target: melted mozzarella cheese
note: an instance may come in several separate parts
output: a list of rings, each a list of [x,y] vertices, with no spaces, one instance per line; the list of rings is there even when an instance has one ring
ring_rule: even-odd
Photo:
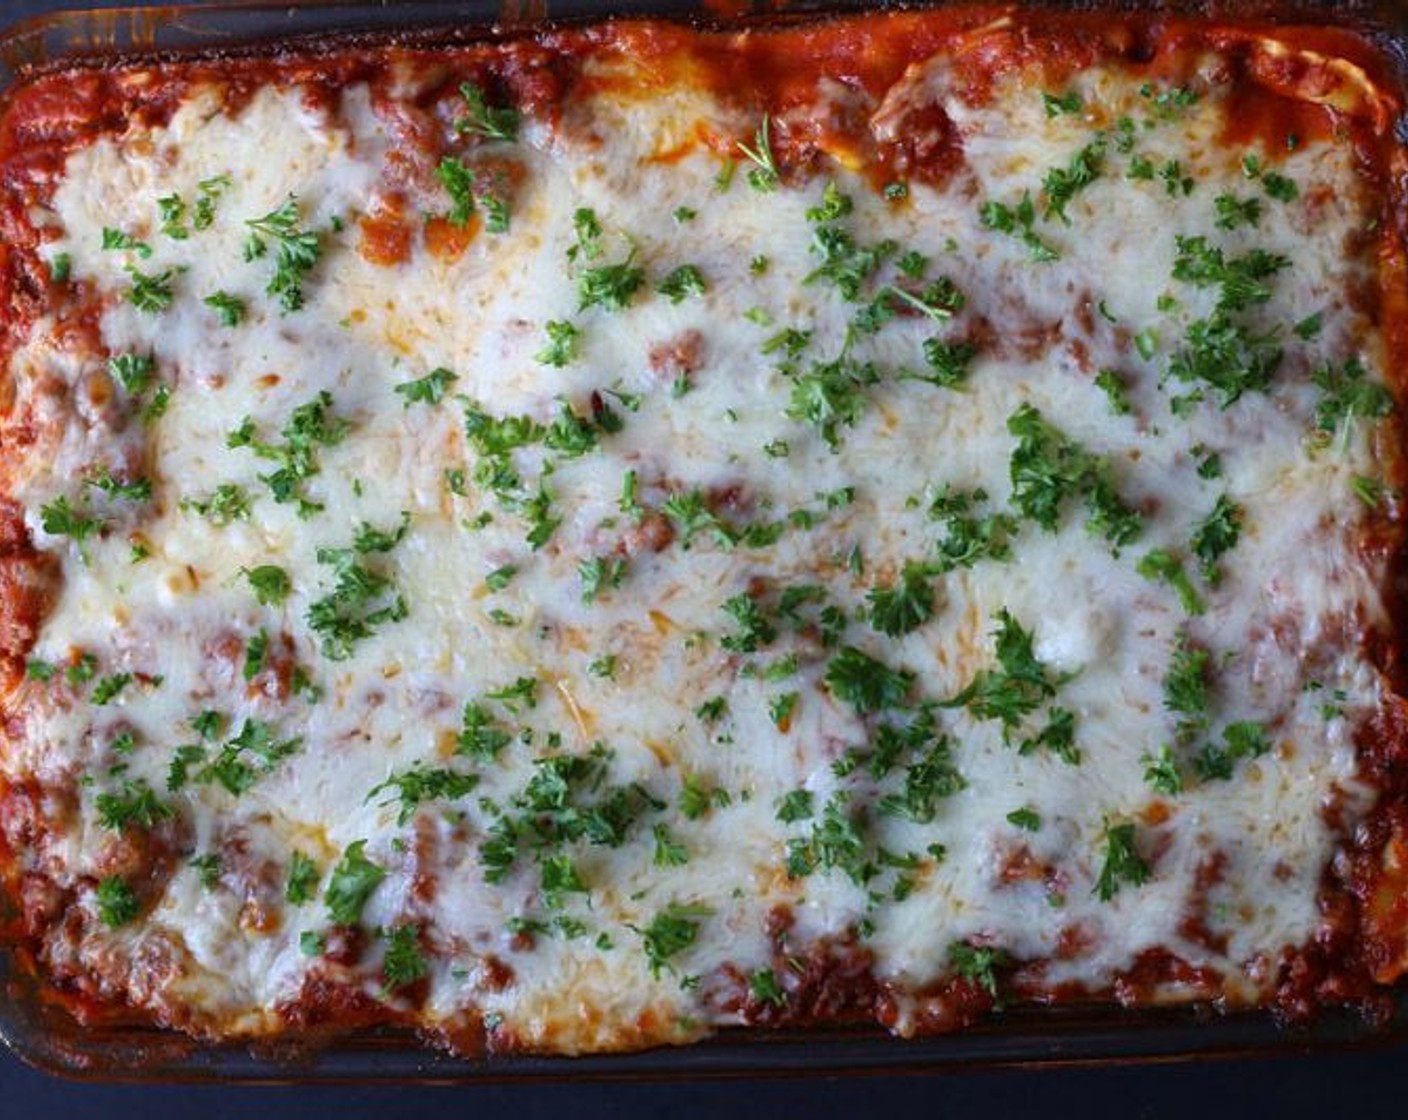
[[[359,85],[326,112],[290,88],[265,87],[232,116],[211,92],[192,95],[167,125],[106,138],[71,156],[49,220],[75,274],[112,295],[100,327],[111,354],[152,354],[171,403],[152,423],[63,413],[51,461],[22,484],[35,539],[62,557],[65,585],[33,656],[141,676],[106,705],[39,684],[24,742],[4,755],[5,772],[83,788],[74,832],[54,842],[61,879],[96,881],[113,836],[94,798],[143,780],[189,824],[182,861],[138,920],[111,930],[94,920],[81,953],[169,945],[182,961],[163,988],[224,1032],[269,1031],[328,960],[299,946],[333,925],[320,895],[351,844],[384,871],[359,918],[373,947],[342,971],[371,996],[410,1010],[407,991],[387,991],[381,932],[415,925],[431,971],[418,1020],[431,1027],[479,1013],[519,1044],[568,1051],[683,1039],[741,1018],[742,998],[721,999],[722,978],[778,967],[772,916],[791,913],[788,951],[858,938],[897,997],[904,1032],[964,941],[1044,964],[1043,982],[1102,991],[1150,950],[1165,949],[1216,978],[1216,994],[1251,1002],[1274,988],[1276,958],[1316,933],[1318,883],[1343,826],[1368,804],[1355,776],[1354,730],[1381,690],[1357,637],[1380,613],[1378,563],[1354,547],[1364,510],[1350,483],[1376,466],[1362,425],[1329,447],[1314,439],[1314,366],[1357,357],[1377,378],[1380,339],[1347,301],[1368,266],[1342,249],[1368,216],[1346,145],[1311,143],[1276,165],[1299,189],[1289,203],[1262,194],[1218,137],[1224,110],[1215,85],[1187,112],[1158,118],[1125,74],[1093,69],[1079,80],[1083,113],[1051,117],[1020,73],[979,106],[962,99],[938,60],[915,67],[894,96],[940,104],[962,135],[963,168],[942,188],[912,182],[906,202],[889,202],[841,167],[830,179],[855,205],[838,223],[862,247],[892,239],[967,296],[952,324],[901,313],[872,334],[854,334],[853,316],[899,273],[890,253],[851,302],[819,276],[814,219],[826,178],[759,193],[701,146],[662,160],[701,131],[748,137],[757,125],[685,83],[665,99],[604,92],[577,100],[557,127],[528,120],[517,143],[484,147],[522,166],[508,233],[479,232],[457,260],[428,254],[418,236],[405,264],[375,265],[358,252],[358,218],[376,208],[390,136]],[[1114,553],[1072,496],[1052,532],[1020,520],[1009,555],[931,577],[933,617],[896,639],[868,625],[868,595],[933,554],[944,530],[926,511],[943,489],[986,491],[985,513],[1013,510],[1009,418],[1023,402],[1107,464],[1120,496],[1145,516],[1140,538]],[[884,812],[913,758],[882,779],[843,763],[923,699],[942,703],[997,666],[994,637],[1002,610],[1027,629],[1057,689],[1014,737],[1034,733],[1054,705],[1073,713],[1080,763],[1005,743],[1001,725],[958,704],[931,711],[963,783],[923,822]],[[1173,279],[1179,239],[1200,234],[1234,257],[1256,248],[1293,258],[1246,317],[1253,331],[1278,330],[1286,353],[1267,391],[1172,413],[1168,363],[1216,293]],[[577,840],[537,854],[525,837],[503,877],[492,876],[483,848],[550,757],[586,758],[602,744],[601,788],[642,792],[619,847]],[[484,453],[466,434],[465,408],[552,425],[566,406],[589,417],[595,393],[622,421],[577,458],[534,443],[506,454],[527,495],[549,493],[556,529],[534,549],[527,520],[483,485]],[[362,524],[391,533],[405,520],[402,540],[361,560],[403,594],[406,610],[331,659],[309,619]],[[807,585],[838,610],[843,643],[915,676],[904,714],[861,714],[824,681],[838,651],[819,640],[816,603],[785,619],[778,595]],[[269,444],[321,392],[346,428],[301,486],[313,512],[273,500],[270,460],[228,439],[246,417]],[[285,313],[265,290],[275,256],[246,260],[247,223],[289,200],[323,246],[301,310]],[[795,376],[846,351],[884,373],[833,448],[789,409]],[[708,530],[644,548],[621,498],[630,471],[647,510],[692,492],[734,526],[797,518],[767,547],[726,547]],[[216,780],[165,789],[177,747],[200,744],[206,762],[250,720],[297,744],[236,795]],[[1164,685],[1180,635],[1211,655],[1210,728],[1179,745]],[[103,369],[45,346],[43,325],[14,361],[21,396],[56,381],[78,395]],[[852,823],[870,870],[788,867],[830,805]],[[1244,512],[1217,586],[1199,577],[1189,534],[1225,492]],[[1232,723],[1263,725],[1270,748],[1223,780],[1198,780],[1192,756]],[[225,175],[212,224],[181,241],[162,235],[157,200]],[[1104,168],[1058,218],[1042,216],[1044,182],[1105,128]],[[430,798],[404,815],[385,782],[418,766],[477,775],[472,794]],[[621,311],[579,305],[584,270],[629,260],[646,283]],[[156,492],[136,505],[77,484],[122,446]],[[1110,828],[1131,822],[1149,878],[1100,897]],[[987,228],[981,202],[1037,200],[1033,230],[1060,258],[1037,263],[1020,237]],[[973,339],[978,351],[960,387],[924,384],[926,339]],[[243,671],[250,641],[287,647],[311,687],[286,692]],[[61,496],[87,502],[108,528],[83,542],[45,531],[42,507]],[[1137,571],[1155,547],[1179,556],[1209,609],[1190,617],[1172,588]],[[510,739],[490,762],[456,753],[466,704],[479,703]],[[173,276],[171,309],[145,314],[125,299],[128,265]],[[728,648],[740,626],[723,604],[754,592],[775,633],[752,652]],[[576,324],[577,357],[559,369],[540,360],[550,320]],[[621,582],[585,602],[581,565],[598,557],[625,559]],[[408,402],[396,387],[443,367],[456,377],[439,403]],[[1145,777],[1151,757],[1172,746],[1187,788],[1165,797]],[[654,287],[679,265],[696,265],[708,290],[673,303]],[[295,851],[319,867],[310,901],[288,903],[283,884]],[[285,602],[260,604],[246,573],[277,564],[292,582]],[[1260,197],[1255,225],[1218,230],[1216,197]],[[226,523],[197,511],[225,485],[243,488],[251,511]],[[650,933],[663,914],[694,935],[652,962]],[[1188,192],[1127,174],[1135,156],[1193,180]],[[202,299],[221,291],[245,301],[245,321],[226,328]],[[151,244],[151,259],[101,248],[110,225]],[[1094,378],[1117,369],[1132,408],[1115,416]],[[575,250],[582,207],[604,227],[599,257]],[[773,338],[787,327],[811,333],[792,373]],[[406,207],[416,222],[448,205],[429,181]],[[569,857],[581,888],[545,889],[553,857]],[[777,808],[795,790],[810,794],[812,818],[783,823]],[[723,794],[692,817],[678,808],[687,785]],[[1132,152],[1117,149],[1111,129],[1126,114],[1141,122]],[[534,705],[485,698],[526,677]],[[218,711],[225,730],[202,744],[191,720]],[[1285,328],[1317,313],[1322,333],[1300,340]],[[184,857],[218,856],[213,887]],[[1207,450],[1221,454],[1221,479],[1198,474]],[[134,563],[130,535],[139,531],[151,555]]]

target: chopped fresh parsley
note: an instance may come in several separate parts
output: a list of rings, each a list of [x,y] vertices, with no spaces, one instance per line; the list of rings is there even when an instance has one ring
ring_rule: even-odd
[[[492,234],[502,234],[509,232],[511,221],[511,211],[509,201],[497,195],[487,193],[480,196],[478,200],[485,213],[485,229]]]
[[[1211,450],[1201,444],[1192,449],[1197,460],[1196,471],[1199,477],[1206,480],[1211,480],[1222,477],[1223,467],[1220,453]]]
[[[1293,331],[1297,337],[1305,341],[1310,341],[1319,336],[1323,327],[1323,315],[1322,311],[1317,311],[1294,324]]]
[[[582,585],[582,601],[588,603],[595,601],[603,590],[619,588],[626,574],[628,562],[625,557],[612,555],[591,557],[578,563],[578,572]]]
[[[411,984],[425,977],[429,971],[429,965],[420,944],[420,931],[418,927],[409,924],[399,926],[383,934],[386,944],[382,964],[382,973],[388,988],[393,989]]]
[[[97,658],[92,653],[84,652],[74,661],[65,668],[64,676],[67,683],[74,687],[92,680],[96,674],[98,666]]]
[[[684,547],[689,548],[695,536],[702,532],[709,532],[722,548],[732,548],[737,542],[737,535],[712,509],[707,498],[700,489],[675,492],[660,505],[660,510],[672,523]]]
[[[1220,582],[1221,574],[1218,562],[1223,555],[1235,548],[1240,537],[1243,513],[1242,508],[1223,493],[1217,500],[1211,512],[1195,526],[1191,540],[1192,552],[1199,558],[1202,577],[1211,586],[1215,586]]]
[[[1186,87],[1178,86],[1156,91],[1156,87],[1151,83],[1145,83],[1139,90],[1140,95],[1150,103],[1154,119],[1163,122],[1175,121],[1183,117],[1199,101],[1199,95],[1193,90]]]
[[[1350,488],[1358,499],[1369,509],[1377,509],[1383,502],[1390,492],[1389,488],[1380,480],[1368,476],[1356,475],[1351,479]]]
[[[1270,299],[1272,292],[1266,281],[1291,265],[1289,258],[1259,249],[1254,249],[1239,257],[1228,259],[1222,249],[1209,245],[1205,237],[1176,236],[1175,243],[1177,252],[1172,277],[1200,288],[1218,288],[1218,309],[1225,312],[1239,311],[1255,304],[1263,304]]]
[[[1176,760],[1171,749],[1166,745],[1161,747],[1157,755],[1145,754],[1140,759],[1145,764],[1144,779],[1154,790],[1167,796],[1176,796],[1183,791],[1183,779]]]
[[[672,959],[690,948],[698,938],[700,924],[713,914],[709,907],[671,903],[666,909],[657,914],[647,928],[635,930],[641,938],[648,965],[652,976],[658,978],[664,969],[673,970]]]
[[[457,120],[454,125],[455,131],[461,135],[471,135],[492,141],[514,142],[517,138],[521,120],[518,110],[509,106],[491,106],[484,91],[472,81],[465,81],[459,86],[459,91],[466,104],[468,112],[466,116]]]
[[[1060,115],[1079,115],[1083,109],[1083,102],[1078,90],[1071,89],[1058,96],[1044,90],[1041,95],[1046,115],[1048,119],[1054,118]]]
[[[518,571],[517,566],[509,564],[500,566],[486,575],[485,582],[490,591],[497,592],[504,590],[512,581]]]
[[[86,512],[81,512],[62,495],[41,506],[41,525],[45,533],[57,536],[62,535],[71,537],[81,548],[88,538],[100,532],[106,523],[103,519]]]
[[[248,520],[252,510],[250,497],[243,487],[232,483],[221,483],[206,499],[184,498],[178,503],[181,509],[190,511],[208,519],[213,525],[224,526],[238,520]]]
[[[955,942],[948,949],[948,961],[956,974],[979,985],[996,1002],[999,998],[998,970],[1011,966],[1012,960],[1009,954],[1001,948],[986,946],[978,946],[965,942]]]
[[[935,605],[935,597],[932,585],[922,565],[907,565],[898,581],[893,586],[873,588],[867,596],[870,607],[870,623],[878,631],[894,638],[917,630],[932,616]]]
[[[302,738],[276,739],[271,725],[262,721],[250,719],[245,721],[238,733],[221,746],[214,758],[209,760],[204,748],[196,747],[177,756],[182,765],[174,769],[168,780],[168,787],[174,791],[184,784],[190,765],[204,763],[191,777],[201,783],[217,783],[233,796],[241,796],[261,778],[273,772],[282,761],[297,752],[302,744]]]
[[[657,290],[675,304],[681,303],[686,297],[703,295],[707,290],[707,284],[699,268],[692,264],[686,264],[673,269],[657,286]]]
[[[1007,813],[1006,820],[1014,826],[1025,831],[1036,832],[1042,828],[1042,820],[1039,813],[1029,807],[1022,807]]]
[[[286,877],[284,897],[290,904],[300,905],[312,900],[321,879],[321,871],[313,860],[302,852],[296,850],[292,853]]]
[[[110,358],[107,363],[109,372],[130,396],[138,396],[144,393],[151,385],[155,372],[155,361],[153,356],[149,354],[124,353]]]
[[[828,871],[840,870],[859,886],[874,877],[878,869],[868,854],[862,830],[863,813],[853,813],[848,808],[844,791],[832,797],[823,809],[821,820],[814,824],[808,837],[792,839],[788,844],[786,866],[790,878],[803,878],[818,868]]]
[[[1239,760],[1262,756],[1269,750],[1265,726],[1255,721],[1244,721],[1229,724],[1223,729],[1223,744],[1206,743],[1193,760],[1194,769],[1201,781],[1230,780]]]
[[[1106,538],[1116,550],[1138,538],[1143,528],[1142,516],[1122,501],[1114,485],[1109,462],[1090,453],[1043,418],[1035,407],[1026,402],[1008,418],[1007,430],[1019,439],[1010,460],[1013,501],[1021,513],[1049,532],[1056,530],[1062,506],[1071,498],[1082,497],[1087,510],[1086,529]]]
[[[906,762],[902,786],[898,792],[883,796],[879,803],[879,812],[921,824],[932,823],[937,816],[940,801],[955,795],[967,786],[967,782],[954,763],[950,738],[937,732],[932,712],[926,709],[905,728],[883,723],[876,731],[872,752],[866,760],[866,767],[877,780],[884,777],[896,766]]]
[[[133,889],[119,876],[109,876],[99,882],[95,892],[95,900],[99,918],[110,928],[115,929],[129,922],[137,917],[140,911],[140,905]]]
[[[213,852],[191,858],[190,866],[197,871],[198,880],[203,888],[207,890],[213,890],[219,883],[222,870],[222,862],[220,854]]]
[[[148,500],[152,495],[152,483],[144,478],[136,478],[125,482],[115,477],[109,468],[103,467],[85,480],[86,485],[97,489],[113,498],[138,502]]]
[[[742,141],[736,141],[736,148],[754,165],[748,172],[747,178],[750,185],[756,192],[767,193],[777,190],[780,180],[779,170],[771,148],[771,118],[765,113],[755,134],[752,148]]]
[[[694,713],[703,723],[710,724],[718,722],[728,711],[728,702],[726,697],[720,695],[703,702],[695,707]]]
[[[92,703],[99,706],[105,705],[115,700],[134,679],[132,673],[120,672],[99,679],[95,684],[90,698]]]
[[[1128,386],[1119,371],[1108,368],[1099,370],[1094,383],[1106,396],[1110,413],[1115,416],[1128,416],[1133,412],[1129,397]]]
[[[106,251],[133,251],[142,259],[149,259],[152,254],[151,246],[113,227],[104,227],[101,233],[101,248]]]
[[[216,204],[219,199],[232,184],[230,176],[222,174],[201,181],[198,185],[198,194],[194,208],[190,208],[182,197],[173,193],[157,198],[158,210],[162,232],[173,240],[188,240],[191,231],[185,223],[190,217],[190,227],[197,231],[208,229],[213,224]]]
[[[1131,822],[1115,825],[1106,825],[1104,862],[1093,893],[1097,894],[1101,901],[1109,901],[1118,893],[1122,885],[1140,886],[1149,880],[1150,869],[1139,853],[1136,844],[1135,826]]]
[[[371,637],[378,626],[406,618],[408,610],[405,598],[390,577],[368,567],[360,558],[371,552],[388,552],[407,530],[404,520],[398,531],[386,534],[363,523],[350,548],[321,547],[316,551],[317,562],[333,567],[334,585],[330,592],[310,605],[306,615],[309,626],[320,635],[322,653],[333,660],[346,660],[357,643]]]
[[[821,205],[806,209],[806,220],[813,223],[823,223],[836,221],[852,212],[853,207],[852,198],[840,191],[834,181],[828,181],[824,188]]]
[[[813,795],[810,790],[799,788],[789,792],[777,801],[776,820],[785,823],[792,823],[812,818],[814,814]]]
[[[653,862],[656,867],[668,867],[683,866],[689,862],[688,850],[675,839],[666,825],[656,824],[652,829],[652,834],[655,844]]]
[[[1275,172],[1267,172],[1263,177],[1263,185],[1266,192],[1271,198],[1284,203],[1288,203],[1295,200],[1299,193],[1297,185],[1292,179]]]
[[[1018,529],[1018,520],[1003,511],[978,516],[975,509],[988,498],[986,492],[980,488],[970,492],[952,490],[951,485],[947,487],[933,499],[929,512],[930,518],[943,524],[946,536],[936,544],[937,558],[933,566],[941,573],[960,568],[969,568],[982,559],[1007,560],[1011,556],[1010,539]]]
[[[732,799],[729,793],[721,788],[710,789],[692,775],[686,775],[682,781],[678,804],[681,813],[687,820],[695,820],[704,816],[714,807],[726,807],[731,804]]]
[[[977,349],[972,343],[964,341],[947,341],[934,337],[925,340],[922,348],[925,360],[931,372],[924,374],[909,372],[901,375],[901,379],[922,381],[943,388],[951,388],[959,386],[967,379],[972,362],[977,354]]]
[[[914,681],[913,673],[893,669],[858,649],[846,645],[829,661],[824,680],[832,695],[862,715],[902,706]]]
[[[1225,193],[1217,196],[1214,201],[1217,214],[1215,224],[1218,228],[1231,231],[1241,226],[1256,226],[1262,216],[1262,204],[1260,199],[1254,196],[1239,200],[1235,195]]]
[[[457,227],[466,227],[475,210],[474,196],[475,173],[456,157],[447,156],[442,158],[436,169],[436,176],[451,199],[451,208],[445,215],[445,220]]]
[[[175,270],[168,269],[156,275],[146,274],[129,264],[124,268],[132,282],[128,292],[128,300],[140,311],[147,313],[157,313],[168,309],[174,301],[174,291],[171,285]]]
[[[135,781],[124,781],[118,792],[104,792],[97,795],[95,803],[99,821],[104,827],[117,831],[123,831],[134,826],[150,829],[165,821],[174,819],[176,813],[174,807],[159,799],[145,780],[139,779]]]
[[[872,363],[861,363],[842,357],[833,361],[813,363],[809,371],[794,380],[786,413],[790,418],[804,421],[816,429],[833,452],[839,450],[839,427],[854,425],[862,413],[866,402],[865,390],[879,381],[880,375]]]
[[[980,669],[967,686],[944,703],[945,707],[965,707],[976,719],[997,721],[1002,724],[1004,741],[1008,742],[1025,720],[1055,696],[1065,677],[1055,673],[1035,656],[1032,633],[1021,625],[1007,609],[1003,607],[995,617],[999,627],[993,633],[998,669]],[[1079,763],[1080,755],[1073,742],[1074,720],[1070,713],[1058,708],[1050,711],[1046,728],[1018,745],[1022,754],[1030,753],[1040,747],[1046,747],[1069,763]]]
[[[771,967],[752,972],[749,976],[749,992],[752,999],[759,1004],[765,1004],[777,1007],[787,1007],[787,997]]]
[[[191,235],[185,225],[187,205],[179,195],[174,193],[157,198],[157,203],[162,232],[173,240],[186,240]]]
[[[1170,159],[1159,168],[1159,177],[1163,183],[1167,194],[1171,197],[1187,196],[1191,194],[1195,186],[1195,181],[1191,176],[1184,174],[1181,163],[1177,160]]]
[[[849,232],[837,225],[823,225],[816,228],[813,233],[811,248],[823,262],[803,279],[807,285],[821,279],[828,281],[847,302],[859,300],[862,285],[877,269],[883,260],[897,248],[893,242],[885,242],[872,246],[859,245]]]
[[[645,282],[644,269],[632,265],[633,252],[623,262],[596,266],[582,270],[578,280],[579,312],[594,306],[600,306],[609,311],[622,311]]]
[[[227,437],[227,446],[233,448],[249,448],[257,457],[278,463],[277,469],[259,477],[268,487],[275,501],[281,504],[296,504],[300,518],[308,517],[324,508],[307,496],[305,482],[320,471],[318,448],[340,444],[350,429],[350,423],[333,412],[333,398],[329,392],[323,391],[309,401],[293,409],[280,433],[286,442],[281,445],[269,442],[259,436],[251,418],[247,417]]]
[[[980,219],[984,228],[1007,234],[1016,238],[1025,246],[1032,261],[1042,263],[1058,260],[1060,256],[1059,252],[1046,243],[1032,230],[1037,214],[1029,192],[1024,192],[1022,199],[1015,207],[993,200],[986,202],[980,210]]]
[[[25,675],[27,679],[36,681],[45,682],[51,681],[58,674],[58,666],[41,660],[31,658],[26,663]]]
[[[387,872],[364,855],[366,841],[358,840],[349,845],[332,873],[324,898],[330,920],[339,925],[353,925],[358,922],[367,901],[385,877]]]
[[[746,653],[756,652],[761,646],[771,643],[777,636],[776,627],[767,619],[756,598],[744,591],[723,602],[722,609],[738,623],[739,629],[736,633],[722,637],[720,645],[733,652]]]
[[[1339,433],[1340,440],[1346,439],[1356,420],[1375,421],[1387,416],[1394,408],[1393,398],[1385,386],[1368,378],[1368,371],[1358,358],[1351,358],[1337,370],[1328,362],[1311,373],[1314,384],[1323,392],[1315,413],[1316,429],[1326,437]]]
[[[228,327],[238,326],[244,318],[246,313],[246,305],[244,301],[223,290],[219,290],[211,295],[204,298],[203,303],[215,311],[222,325]]]
[[[1191,645],[1184,634],[1180,634],[1171,656],[1169,667],[1163,681],[1164,707],[1177,715],[1177,733],[1180,741],[1186,741],[1200,733],[1208,724],[1208,697],[1211,656],[1207,650]]]
[[[544,445],[568,458],[576,458],[593,450],[599,443],[599,425],[607,412],[599,410],[595,416],[583,416],[576,413],[564,400],[560,409],[559,418],[545,429],[543,435]],[[619,417],[614,412],[609,414],[619,422]]]
[[[1153,549],[1140,558],[1136,568],[1140,575],[1149,580],[1166,584],[1175,592],[1184,611],[1191,615],[1200,615],[1206,612],[1206,605],[1185,570],[1182,561],[1167,549]]]
[[[247,220],[245,224],[251,231],[244,244],[244,257],[247,262],[267,257],[270,241],[276,245],[275,269],[266,287],[267,294],[277,296],[285,313],[299,310],[304,304],[303,283],[317,263],[322,251],[321,234],[301,227],[297,197],[291,194],[281,206],[261,217]]]
[[[1283,350],[1275,344],[1276,333],[1255,334],[1243,325],[1232,322],[1225,313],[1217,312],[1211,318],[1197,320],[1190,324],[1183,347],[1176,352],[1169,363],[1169,373],[1181,382],[1205,384],[1216,391],[1222,408],[1228,408],[1248,392],[1266,392],[1283,356]],[[1192,404],[1201,398],[1202,390],[1198,389],[1188,397],[1178,398],[1173,402],[1176,414],[1182,403]]]
[[[276,606],[282,603],[291,592],[292,586],[290,578],[284,568],[268,564],[242,570],[260,605]]]
[[[790,729],[793,715],[800,700],[800,694],[794,690],[773,697],[768,703],[768,711],[769,717],[776,728],[784,734]]]
[[[433,768],[417,763],[407,770],[392,775],[369,792],[365,800],[370,801],[380,793],[390,793],[388,797],[381,802],[383,806],[399,802],[397,826],[403,826],[410,821],[423,803],[438,800],[456,800],[467,795],[477,787],[479,779],[478,775],[461,773],[444,768]]]
[[[423,377],[398,384],[394,387],[394,391],[403,398],[403,406],[407,408],[413,403],[437,404],[442,400],[448,387],[458,379],[456,374],[443,367],[437,367]]]
[[[1105,145],[1103,141],[1097,140],[1077,151],[1066,168],[1051,168],[1043,178],[1043,190],[1046,200],[1044,216],[1049,219],[1054,216],[1067,225],[1071,224],[1066,212],[1066,208],[1075,195],[1090,186],[1100,175],[1105,155]],[[1025,235],[1031,233],[1030,223],[1026,223],[1023,239],[1032,248]],[[1004,232],[1014,232],[1010,229]]]
[[[580,332],[571,322],[550,320],[545,323],[545,329],[548,339],[547,345],[535,355],[535,361],[541,364],[559,368],[564,367],[571,363],[577,355]]]

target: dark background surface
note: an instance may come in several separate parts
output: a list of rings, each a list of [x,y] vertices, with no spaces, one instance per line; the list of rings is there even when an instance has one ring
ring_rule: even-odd
[[[789,1078],[667,1083],[463,1084],[446,1087],[399,1087],[387,1085],[296,1085],[276,1086],[112,1084],[68,1081],[32,1070],[0,1047],[0,1120],[97,1116],[107,1120],[211,1120],[255,1116],[262,1120],[300,1120],[331,1114],[335,1120],[393,1120],[404,1115],[424,1120],[455,1116],[566,1120],[645,1116],[681,1120],[692,1116],[845,1118],[852,1120],[887,1115],[961,1117],[1118,1117],[1124,1120],[1163,1117],[1405,1116],[1408,1110],[1408,1044],[1345,1053],[1305,1052],[1249,1059],[1185,1061],[1089,1068],[1046,1068],[899,1076]],[[0,30],[25,17],[64,6],[57,0],[0,0]],[[461,16],[474,5],[447,3],[443,9],[450,18]],[[271,7],[269,22],[277,26],[289,16]],[[74,0],[69,6],[105,7],[115,5]]]

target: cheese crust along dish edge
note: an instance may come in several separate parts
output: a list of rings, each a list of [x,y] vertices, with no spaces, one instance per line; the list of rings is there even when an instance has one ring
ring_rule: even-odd
[[[375,45],[85,67],[36,75],[10,92],[0,117],[0,710],[0,868],[7,949],[83,1022],[131,1016],[214,1039],[287,1039],[393,1023],[455,1051],[579,1053],[688,1042],[729,1026],[874,1021],[903,1036],[956,1029],[1015,1002],[1207,1003],[1300,1019],[1331,1006],[1386,1018],[1408,960],[1408,731],[1403,704],[1401,357],[1407,350],[1397,78],[1366,40],[1345,30],[962,7],[717,31],[655,21],[608,22],[451,46]]]

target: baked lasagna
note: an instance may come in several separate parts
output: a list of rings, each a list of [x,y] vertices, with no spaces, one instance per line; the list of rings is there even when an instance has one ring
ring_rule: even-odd
[[[1403,430],[1395,409],[1407,345],[1396,78],[1366,39],[1336,30],[960,8],[724,29],[628,20],[437,44],[392,41],[76,67],[33,75],[8,94],[0,137],[0,363],[0,852],[10,952],[83,1020],[130,1015],[213,1039],[270,1039],[393,1023],[453,1050],[576,1053],[688,1042],[729,1025],[875,1021],[901,1036],[957,1028],[1011,1003],[1085,1000],[1271,1009],[1294,1019],[1331,1004],[1383,1015],[1408,964],[1408,727],[1402,691]]]

